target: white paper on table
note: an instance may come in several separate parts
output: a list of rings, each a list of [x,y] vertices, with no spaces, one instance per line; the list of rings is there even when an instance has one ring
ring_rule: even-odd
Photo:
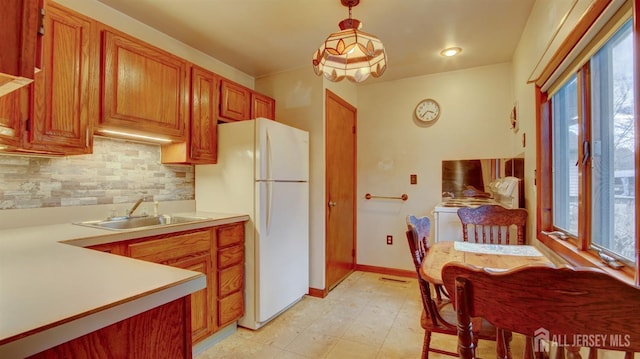
[[[463,242],[456,241],[454,244],[454,249],[458,251],[469,252],[483,254],[514,255],[512,256],[543,256],[535,247],[528,245],[509,245],[487,244]]]

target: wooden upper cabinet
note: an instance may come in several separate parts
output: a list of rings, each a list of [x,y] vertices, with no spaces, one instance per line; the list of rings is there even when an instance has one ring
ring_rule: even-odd
[[[275,120],[275,100],[265,95],[258,93],[232,81],[223,78],[220,81],[220,111],[219,116],[222,121],[239,121],[253,119],[258,117],[262,117]]]
[[[0,58],[0,97],[16,89],[30,83],[33,78],[36,64],[36,47],[39,15],[38,0],[0,0],[0,8],[2,8],[2,21],[0,21],[0,31],[2,48]]]
[[[251,118],[256,118],[260,117],[275,120],[275,100],[265,95],[260,94],[252,91],[251,98]]]
[[[193,66],[192,71],[191,114],[191,132],[190,136],[191,144],[191,156],[194,162],[203,163],[217,163],[217,142],[218,130],[217,126],[218,84],[218,78],[212,73],[199,67]]]
[[[191,67],[190,118],[189,135],[186,142],[174,143],[162,146],[162,163],[213,164],[217,163],[217,144],[218,130],[217,125],[218,103],[218,77],[213,73],[194,65]]]
[[[247,120],[251,118],[251,102],[250,104],[251,90],[241,85],[223,78],[220,81],[220,117],[222,120],[235,121]]]
[[[16,90],[0,97],[0,147],[12,149],[18,148],[20,145],[20,136],[22,115],[20,110],[21,100],[20,96],[21,92],[20,90]]]
[[[101,87],[102,107],[96,131],[113,130],[162,137],[178,141],[185,141],[188,129],[186,125],[188,98],[188,62],[167,52],[142,42],[116,30],[104,26],[101,32],[102,47],[101,52]]]
[[[92,120],[97,117],[97,106],[98,94],[97,90],[98,48],[96,40],[96,21],[46,0],[45,5],[46,14],[44,27],[45,33],[42,39],[42,70],[35,74],[35,80],[31,87],[30,119],[25,131],[22,146],[27,149],[68,155],[90,153],[92,149]]]

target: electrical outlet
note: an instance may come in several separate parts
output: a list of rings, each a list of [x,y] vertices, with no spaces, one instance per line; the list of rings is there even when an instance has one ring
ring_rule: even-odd
[[[387,235],[386,237],[386,241],[387,245],[392,245],[393,243],[393,236],[391,235]]]
[[[414,185],[417,184],[417,174],[411,174],[410,177],[410,184]]]

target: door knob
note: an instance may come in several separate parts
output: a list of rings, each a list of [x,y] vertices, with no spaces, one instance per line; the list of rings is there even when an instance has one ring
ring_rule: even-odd
[[[330,207],[334,207],[338,204],[337,203],[333,201],[329,201],[328,206]]]

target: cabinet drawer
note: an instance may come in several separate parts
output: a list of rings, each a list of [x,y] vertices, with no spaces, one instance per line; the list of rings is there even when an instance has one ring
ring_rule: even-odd
[[[239,291],[243,288],[243,265],[241,264],[226,269],[220,270],[218,274],[218,293],[219,297],[224,297],[234,292]]]
[[[125,256],[126,256],[126,248],[125,244],[119,243],[108,243],[104,244],[96,245],[92,246],[88,247],[88,248],[99,251],[118,255]]]
[[[242,291],[233,294],[220,300],[218,304],[218,326],[222,327],[223,326],[231,322],[240,318],[244,313],[243,309],[244,309],[243,295]]]
[[[128,250],[131,257],[154,262],[164,262],[173,259],[181,258],[203,252],[209,252],[211,248],[211,232],[207,230],[205,231],[195,232],[178,235],[167,238],[163,238],[154,240],[150,240],[139,243],[130,244]]]
[[[233,246],[221,249],[218,252],[218,268],[223,269],[242,262],[244,258],[244,249],[242,245]]]
[[[244,223],[234,224],[235,225],[224,226],[217,228],[217,243],[219,248],[225,247],[243,242],[244,238]]]

